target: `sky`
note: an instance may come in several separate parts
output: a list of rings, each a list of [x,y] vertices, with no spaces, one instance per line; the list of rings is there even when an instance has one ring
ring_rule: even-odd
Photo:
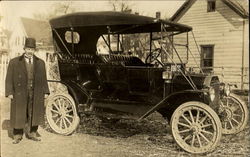
[[[0,4],[0,15],[4,17],[4,27],[5,27],[9,28],[18,17],[25,17],[34,18],[34,13],[40,13],[42,14],[47,12],[51,10],[53,5],[54,4],[60,2],[58,1],[1,1]],[[161,13],[161,17],[165,18],[166,17],[171,17],[174,13],[184,2],[184,0],[169,0],[151,1],[137,0],[135,1],[129,0],[127,1],[122,1],[125,3],[129,5],[133,12],[137,12],[141,15],[150,16],[155,17],[155,12],[160,11]],[[109,2],[108,0],[96,1],[98,0],[90,1],[85,0],[83,1],[74,1],[73,0],[72,5],[77,8],[77,11],[110,11],[112,10],[112,6]]]

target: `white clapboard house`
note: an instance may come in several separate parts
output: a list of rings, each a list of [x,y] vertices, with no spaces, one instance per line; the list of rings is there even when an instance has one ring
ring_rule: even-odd
[[[43,59],[46,60],[46,54],[51,53],[52,48],[52,44],[51,31],[48,21],[44,21],[27,18],[22,17],[15,21],[16,23],[9,41],[10,45],[10,54],[9,54],[11,58],[21,55],[23,53],[23,49],[25,40],[25,38],[29,37],[37,39],[36,40],[37,50],[36,55],[37,55]]]
[[[192,38],[192,33],[189,33],[189,47],[195,58],[197,63],[203,68],[204,72],[213,73],[219,75],[221,80],[232,84],[236,84],[238,89],[249,89],[249,14],[248,10],[249,6],[248,0],[187,0],[170,19],[173,21],[178,22],[192,26],[196,42]],[[188,65],[190,67],[196,67],[195,61],[190,57]],[[194,70],[198,70],[198,68],[193,68]]]

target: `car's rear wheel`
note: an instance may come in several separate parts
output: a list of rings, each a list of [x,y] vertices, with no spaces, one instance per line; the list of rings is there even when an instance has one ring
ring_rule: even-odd
[[[230,96],[225,97],[221,99],[221,110],[222,110],[220,115],[222,126],[222,133],[225,134],[235,134],[243,130],[247,124],[247,123],[249,116],[249,112],[246,103],[244,103],[239,97],[234,94],[230,94]]]
[[[219,118],[215,111],[205,104],[200,102],[192,101],[184,103],[177,108],[172,115],[170,123],[171,127],[172,134],[177,144],[186,151],[192,153],[203,153],[208,152],[213,150],[219,142],[221,137],[221,123]]]
[[[78,125],[80,120],[78,115],[77,112],[75,103],[73,99],[70,95],[62,93],[58,94],[55,94],[50,96],[48,99],[46,106],[46,118],[51,129],[55,132],[59,134],[65,135],[69,135],[75,131]]]

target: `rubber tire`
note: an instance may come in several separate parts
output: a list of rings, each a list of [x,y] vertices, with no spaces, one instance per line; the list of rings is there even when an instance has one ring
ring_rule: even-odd
[[[186,102],[180,105],[174,112],[171,118],[170,125],[172,134],[174,139],[179,146],[186,151],[190,153],[198,154],[201,153],[205,153],[213,151],[219,143],[221,138],[222,133],[222,129],[221,124],[219,117],[215,111],[212,108],[205,104],[201,102],[195,101],[189,101],[191,102]],[[214,142],[213,142],[214,144],[206,150],[195,151],[193,150],[189,150],[188,147],[184,146],[177,140],[176,141],[176,137],[177,133],[173,130],[175,130],[174,125],[175,125],[174,123],[177,117],[179,111],[180,112],[185,108],[191,106],[192,106],[200,108],[205,110],[213,119],[216,124],[217,128],[217,136]]]
[[[50,95],[47,101],[46,105],[45,114],[47,123],[48,121],[49,126],[53,132],[54,132],[61,135],[71,135],[77,128],[80,122],[80,119],[77,113],[75,102],[73,98],[68,94],[62,93],[55,93],[57,94]],[[61,131],[59,127],[57,127],[57,126],[51,118],[50,109],[50,107],[52,104],[58,97],[62,97],[68,100],[72,106],[73,110],[74,118],[72,122],[72,125],[68,128],[70,129],[65,130],[61,129]]]
[[[249,116],[249,112],[247,104],[242,100],[241,99],[238,95],[232,93],[228,96],[237,101],[238,101],[239,105],[240,103],[243,110],[244,116],[244,117],[243,121],[241,125],[237,130],[233,131],[231,131],[231,132],[224,129],[222,125],[222,133],[225,134],[236,134],[240,132],[245,128],[248,123]]]

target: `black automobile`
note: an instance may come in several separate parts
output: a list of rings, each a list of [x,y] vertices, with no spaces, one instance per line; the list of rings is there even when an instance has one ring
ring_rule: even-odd
[[[118,12],[81,12],[79,13],[74,13],[51,19],[50,23],[52,30],[55,52],[57,56],[60,78],[61,79],[48,81],[66,86],[68,91],[63,93],[57,91],[52,94],[49,99],[46,106],[46,116],[49,124],[53,131],[59,134],[68,135],[72,133],[77,127],[79,123],[79,114],[93,114],[104,117],[120,119],[129,117],[134,119],[141,120],[154,112],[158,112],[170,122],[172,134],[177,144],[187,152],[196,153],[202,153],[214,150],[220,140],[222,133],[229,134],[237,133],[245,128],[248,118],[248,112],[246,104],[236,96],[230,92],[230,86],[220,82],[218,76],[206,74],[200,69],[198,73],[188,70],[187,64],[190,52],[188,45],[188,38],[191,27],[166,20],[143,16]]]

